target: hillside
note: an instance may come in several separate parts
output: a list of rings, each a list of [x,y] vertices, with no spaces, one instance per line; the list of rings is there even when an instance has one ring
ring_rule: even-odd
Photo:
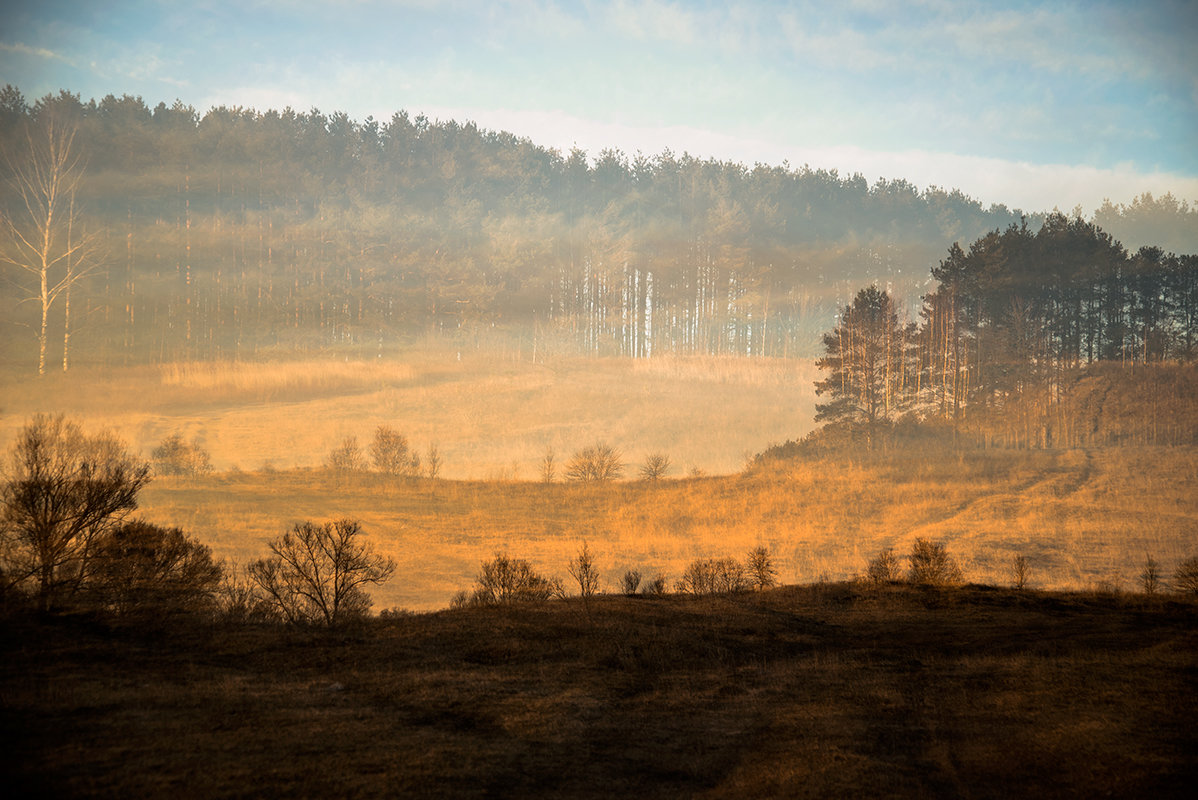
[[[110,629],[79,619],[0,621],[0,728],[9,789],[28,796],[217,797],[411,796],[434,797],[790,797],[881,796],[1189,797],[1197,777],[1194,674],[1198,644],[1198,607],[1189,602],[969,588],[945,591],[830,584],[727,597],[638,599],[602,598],[586,613],[575,601],[520,608],[485,608],[371,621],[355,631],[329,634],[229,628]]]

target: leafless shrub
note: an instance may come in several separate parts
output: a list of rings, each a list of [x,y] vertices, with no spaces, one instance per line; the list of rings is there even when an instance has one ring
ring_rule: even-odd
[[[671,460],[667,455],[660,453],[648,455],[639,470],[640,477],[645,480],[654,482],[660,480],[665,477],[671,466]]]
[[[876,557],[868,562],[866,574],[867,580],[876,585],[900,580],[901,574],[900,559],[894,554],[893,549],[883,549]]]
[[[505,554],[497,554],[491,561],[483,563],[472,594],[467,602],[473,605],[508,605],[525,602],[545,601],[562,592],[559,582],[536,573],[527,560],[511,558]]]
[[[645,584],[642,590],[643,594],[647,596],[661,596],[666,593],[667,585],[667,581],[665,575],[658,573],[652,580]]]
[[[576,452],[567,465],[566,476],[567,480],[577,482],[608,482],[617,480],[623,476],[624,466],[620,453],[606,443],[599,443]]]
[[[1198,595],[1198,557],[1191,557],[1180,564],[1174,574],[1174,584],[1177,590],[1187,594],[1193,594]]]
[[[347,436],[340,445],[330,451],[326,461],[326,467],[333,472],[345,474],[364,471],[367,466],[366,460],[356,436]]]
[[[731,558],[720,559],[697,559],[689,564],[676,586],[678,591],[694,595],[720,594],[746,591],[749,587],[744,568],[739,562]]]
[[[1027,587],[1030,571],[1030,566],[1026,557],[1021,554],[1016,554],[1012,560],[1011,573],[1013,587],[1018,590],[1022,590]]]
[[[296,524],[292,530],[270,544],[272,557],[257,560],[248,566],[248,574],[269,603],[291,624],[316,624],[330,627],[366,615],[372,602],[363,587],[380,584],[394,576],[395,561],[374,553],[369,545],[360,541],[361,529],[359,522],[343,519],[323,524],[305,522]]]
[[[629,596],[635,595],[640,585],[642,577],[639,570],[632,569],[625,572],[621,581],[621,589],[624,594]]]
[[[1163,580],[1158,565],[1152,557],[1148,555],[1139,576],[1139,582],[1145,594],[1150,597],[1154,596],[1163,590]]]
[[[912,583],[931,586],[946,586],[960,583],[962,578],[960,569],[948,554],[946,546],[942,543],[932,542],[919,538],[915,541],[909,556],[910,568],[910,579]]]
[[[205,474],[212,471],[209,453],[194,439],[189,443],[185,441],[181,433],[174,433],[165,438],[151,453],[154,474],[161,476],[193,476]]]
[[[411,451],[407,437],[388,425],[379,425],[376,429],[370,448],[371,461],[378,472],[394,476],[413,476],[419,474],[419,457]]]

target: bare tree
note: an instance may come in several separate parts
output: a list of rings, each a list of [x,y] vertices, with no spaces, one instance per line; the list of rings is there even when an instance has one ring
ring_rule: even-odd
[[[556,471],[555,454],[552,448],[548,448],[542,458],[540,464],[540,474],[542,483],[553,483],[556,478]]]
[[[4,556],[3,573],[7,584],[18,585],[31,580],[35,584],[40,609],[45,610],[67,596],[75,593],[88,576],[94,543],[135,508],[138,491],[149,481],[149,466],[130,455],[123,444],[108,434],[86,436],[77,424],[61,416],[37,415],[23,428],[9,454],[4,483],[0,496],[0,535],[6,540],[0,551]]]
[[[23,153],[3,153],[15,200],[12,210],[2,215],[4,239],[0,243],[0,261],[32,277],[36,282],[27,299],[37,302],[40,308],[40,324],[38,330],[38,374],[45,374],[50,309],[60,296],[66,296],[68,307],[64,335],[64,371],[68,366],[70,325],[69,300],[71,287],[99,268],[99,239],[97,234],[83,232],[74,200],[83,174],[82,162],[73,147],[77,127],[50,110],[23,130]]]
[[[580,586],[580,595],[585,602],[599,591],[600,577],[592,555],[589,550],[588,544],[584,541],[582,547],[574,558],[568,563],[568,572]]]
[[[1163,588],[1163,579],[1159,567],[1151,555],[1147,555],[1146,560],[1139,577],[1139,580],[1145,594],[1150,597],[1154,596],[1160,592]]]
[[[368,544],[360,541],[362,530],[358,521],[343,519],[321,524],[306,522],[296,524],[292,530],[270,544],[272,556],[252,562],[247,569],[249,575],[273,607],[291,624],[318,624],[330,627],[366,614],[372,604],[363,587],[383,583],[394,575],[396,562],[375,553]]]
[[[442,460],[436,443],[430,443],[426,456],[426,464],[427,474],[430,480],[435,480],[439,477],[442,464]]]
[[[1026,588],[1029,579],[1030,571],[1030,566],[1027,558],[1023,554],[1018,554],[1013,557],[1011,570],[1012,584],[1015,589],[1021,590]]]
[[[777,582],[777,571],[773,564],[771,554],[766,546],[758,546],[749,552],[746,562],[746,570],[748,574],[749,581],[754,588],[761,590],[775,586]]]
[[[671,460],[667,455],[660,453],[648,455],[639,470],[641,478],[650,481],[657,481],[663,478],[667,473],[671,466]]]
[[[1174,575],[1174,584],[1177,589],[1184,593],[1193,594],[1198,594],[1198,557],[1191,557],[1180,564],[1177,568]]]
[[[619,479],[623,475],[624,465],[619,452],[605,443],[598,443],[575,453],[567,466],[566,479],[576,482],[608,482]]]

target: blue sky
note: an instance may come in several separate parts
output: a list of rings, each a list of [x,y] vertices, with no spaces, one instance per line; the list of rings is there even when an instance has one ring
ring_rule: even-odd
[[[564,151],[577,144],[594,156],[603,146],[652,155],[664,149],[747,163],[806,165],[960,189],[981,200],[1034,210],[1082,208],[1088,215],[1106,198],[1125,203],[1144,190],[1198,202],[1198,2],[1002,2],[991,0],[748,2],[465,0],[238,0],[128,0],[113,2],[6,0],[0,21],[0,84],[12,83],[31,99],[62,88],[96,99],[109,93],[141,95],[148,105],[180,99],[202,112],[214,105],[346,111],[352,118],[386,120],[398,109],[505,129]]]

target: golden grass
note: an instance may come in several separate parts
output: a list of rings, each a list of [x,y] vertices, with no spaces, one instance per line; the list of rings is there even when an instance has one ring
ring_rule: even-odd
[[[917,536],[945,542],[969,581],[1007,585],[1015,554],[1029,558],[1032,587],[1081,590],[1104,586],[1132,590],[1147,554],[1170,575],[1178,562],[1194,554],[1198,535],[1198,453],[1177,447],[1070,452],[976,452],[939,458],[920,453],[853,462],[825,459],[733,476],[600,486],[486,481],[390,482],[372,474],[344,482],[320,471],[224,474],[201,479],[161,479],[143,493],[143,513],[153,521],[180,525],[213,547],[218,556],[244,562],[264,553],[266,543],[295,521],[346,516],[361,520],[374,546],[398,560],[398,578],[374,592],[376,607],[443,608],[456,591],[469,588],[481,561],[500,551],[531,560],[541,571],[566,578],[566,564],[586,539],[609,590],[614,591],[625,569],[637,568],[648,578],[660,571],[673,583],[693,558],[742,556],[760,543],[772,549],[784,584],[846,580],[863,573],[867,560],[886,547],[905,557]]]
[[[624,453],[631,470],[650,453],[663,452],[672,458],[675,476],[697,467],[711,474],[738,471],[746,453],[759,452],[772,443],[801,435],[811,427],[813,366],[808,362],[765,359],[665,359],[645,362],[622,359],[557,358],[545,364],[509,354],[463,353],[426,348],[371,361],[315,360],[210,363],[81,370],[40,379],[8,375],[0,385],[0,446],[6,446],[33,412],[65,412],[89,428],[112,428],[145,457],[168,435],[178,432],[208,448],[215,468],[317,467],[346,436],[356,436],[365,448],[377,425],[388,424],[403,433],[421,450],[436,442],[443,458],[445,477],[488,479],[534,478],[546,449],[553,449],[562,464],[577,450],[603,439]]]
[[[339,361],[322,359],[279,362],[178,362],[162,365],[159,369],[162,386],[182,388],[189,391],[241,397],[247,395],[260,398],[270,398],[297,392],[305,394],[315,391],[330,390],[347,391],[357,387],[373,387],[411,379],[418,373],[413,365],[386,361]]]

